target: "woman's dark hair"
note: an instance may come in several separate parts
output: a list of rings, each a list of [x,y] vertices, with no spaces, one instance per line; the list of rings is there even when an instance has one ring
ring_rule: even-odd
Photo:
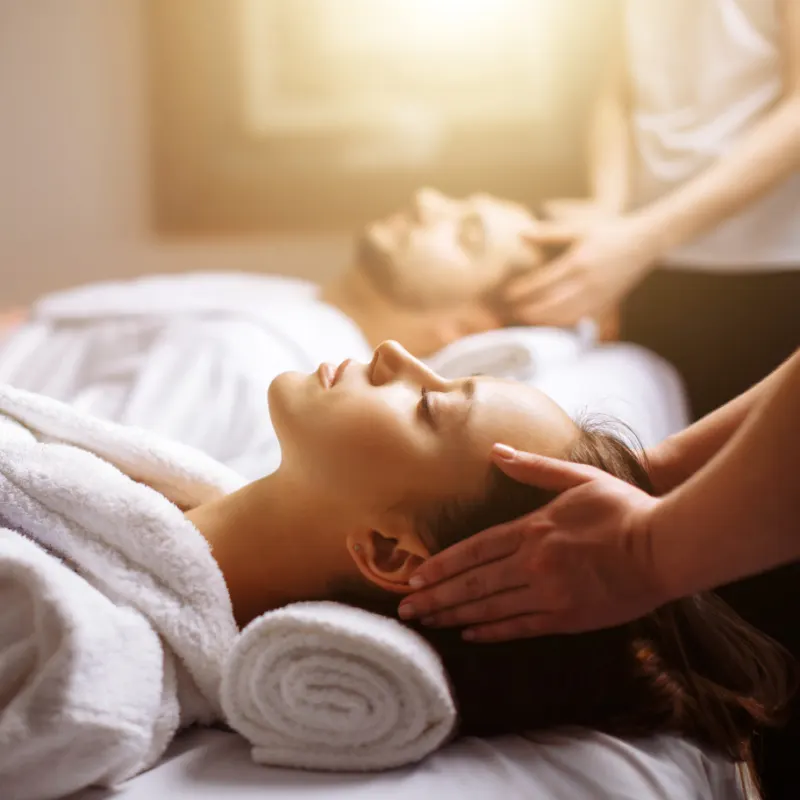
[[[671,732],[691,738],[734,761],[751,762],[751,741],[759,728],[779,722],[794,688],[788,655],[777,643],[752,628],[711,592],[671,602],[643,618],[618,627],[580,634],[541,637],[494,644],[464,643],[458,630],[440,630],[411,625],[441,654],[459,709],[461,734],[480,736],[573,727],[589,728],[624,737]],[[534,511],[552,499],[552,494],[514,481],[493,467],[484,499],[473,502],[461,502],[442,507],[419,521],[423,536],[438,551],[490,527]],[[583,425],[581,437],[567,457],[573,462],[593,465],[652,494],[652,485],[645,465],[632,446],[597,427]],[[396,615],[396,597],[384,603],[349,597],[346,601],[392,617]]]

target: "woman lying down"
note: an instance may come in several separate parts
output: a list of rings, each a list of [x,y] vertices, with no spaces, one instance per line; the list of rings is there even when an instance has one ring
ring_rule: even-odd
[[[515,483],[489,464],[492,445],[500,441],[524,450],[591,464],[648,489],[647,471],[628,447],[606,433],[581,428],[543,394],[528,386],[481,378],[445,382],[393,342],[379,345],[370,364],[323,365],[313,374],[282,373],[269,387],[268,404],[283,456],[277,472],[221,496],[192,494],[192,452],[187,450],[186,471],[167,481],[137,469],[135,452],[111,459],[117,427],[97,420],[90,433],[67,429],[60,445],[51,433],[59,404],[47,399],[43,411],[24,412],[21,393],[0,394],[0,596],[0,785],[6,798],[59,797],[87,785],[115,783],[155,763],[179,727],[222,722],[219,662],[239,629],[264,612],[298,601],[334,599],[392,616],[414,570],[427,556],[492,525],[534,510],[549,499],[541,491]],[[786,697],[782,652],[718,601],[706,596],[677,601],[638,621],[616,629],[491,645],[469,644],[450,631],[420,630],[442,657],[459,708],[459,732],[476,736],[580,726],[622,736],[669,732],[688,737],[733,761],[747,761],[754,731],[774,721]],[[201,404],[187,413],[202,415]]]

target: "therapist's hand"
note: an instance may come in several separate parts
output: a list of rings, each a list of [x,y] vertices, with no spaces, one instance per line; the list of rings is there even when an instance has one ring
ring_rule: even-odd
[[[657,232],[642,218],[631,216],[604,217],[600,215],[579,220],[574,218],[539,223],[534,231],[524,236],[527,242],[536,247],[559,245],[568,249],[540,268],[517,279],[509,285],[505,298],[519,323],[565,327],[576,325],[582,318],[597,316],[616,306],[653,265],[660,254]]]
[[[561,493],[545,507],[518,520],[495,527],[459,543],[428,560],[412,578],[411,585],[425,587],[401,601],[400,617],[420,617],[424,624],[440,627],[468,626],[463,636],[476,641],[499,641],[545,634],[572,633],[622,624],[645,614],[667,601],[650,558],[649,518],[659,500],[623,481],[591,467],[513,451],[509,459],[496,451],[495,461],[511,478]]]

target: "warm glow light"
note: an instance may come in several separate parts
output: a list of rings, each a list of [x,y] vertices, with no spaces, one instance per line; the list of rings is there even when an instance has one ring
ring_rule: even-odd
[[[346,20],[339,14],[331,13],[327,24],[340,29],[339,34],[354,40],[366,37],[378,38],[388,46],[400,44],[408,49],[437,51],[445,53],[481,42],[489,42],[508,33],[509,22],[514,18],[509,13],[519,9],[520,0],[401,0],[369,0],[360,6],[357,24],[352,24],[353,16]]]
[[[290,0],[239,0],[245,115],[253,131],[346,128],[364,124],[384,124],[388,127],[430,131],[456,119],[525,118],[542,113],[550,101],[553,16],[560,11],[561,0]],[[285,34],[288,19],[293,34]]]

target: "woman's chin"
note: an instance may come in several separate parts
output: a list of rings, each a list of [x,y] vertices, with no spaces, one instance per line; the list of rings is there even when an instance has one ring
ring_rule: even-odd
[[[277,434],[283,428],[291,426],[291,420],[301,418],[313,412],[315,402],[325,390],[317,374],[313,373],[310,375],[298,372],[284,372],[273,379],[268,388],[267,397],[269,415]]]
[[[295,372],[284,372],[275,377],[268,387],[267,400],[270,417],[274,424],[287,412],[291,413],[304,392],[302,391],[303,383],[308,380],[308,376]]]

